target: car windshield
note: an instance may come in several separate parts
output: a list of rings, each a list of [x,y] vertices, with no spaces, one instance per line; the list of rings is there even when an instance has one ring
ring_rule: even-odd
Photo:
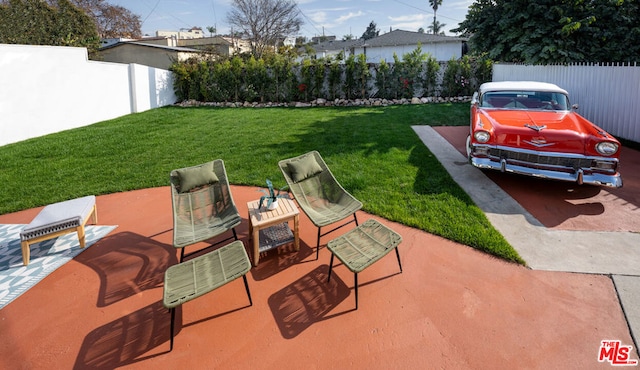
[[[568,110],[569,104],[567,96],[561,92],[538,91],[498,91],[496,92],[486,92],[482,95],[480,104],[482,107],[493,108],[511,109],[534,110],[559,110],[561,111]]]

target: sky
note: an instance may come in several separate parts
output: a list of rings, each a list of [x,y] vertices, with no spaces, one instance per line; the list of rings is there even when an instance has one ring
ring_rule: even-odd
[[[383,35],[391,29],[399,29],[409,31],[417,31],[422,27],[426,32],[433,21],[433,10],[427,0],[296,0],[304,23],[298,35],[310,38],[314,36],[334,36],[338,39],[350,34],[357,38],[361,37],[372,20]],[[227,14],[232,8],[232,0],[105,0],[109,3],[121,6],[140,16],[142,23],[141,29],[144,35],[155,36],[156,31],[177,31],[199,26],[208,35],[207,27],[215,26],[219,34],[229,33],[231,27],[226,21]],[[436,14],[439,23],[445,24],[444,29],[446,35],[455,36],[450,30],[457,27],[465,18],[469,7],[474,0],[443,0]]]

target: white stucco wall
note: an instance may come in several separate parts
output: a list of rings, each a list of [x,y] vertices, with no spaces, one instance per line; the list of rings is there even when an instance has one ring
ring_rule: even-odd
[[[151,109],[173,104],[178,100],[173,90],[173,76],[171,72],[164,70],[136,64],[129,65],[132,93],[131,114],[145,111]]]
[[[0,146],[60,131],[83,126],[124,115],[174,103],[176,98],[173,92],[171,76],[170,72],[142,66],[90,61],[84,48],[0,44]]]

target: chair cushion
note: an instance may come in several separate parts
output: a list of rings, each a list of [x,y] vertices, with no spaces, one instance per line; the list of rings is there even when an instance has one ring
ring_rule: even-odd
[[[213,161],[199,166],[190,167],[176,170],[179,179],[180,187],[179,192],[182,193],[188,192],[197,187],[218,182],[219,180],[213,170]]]
[[[292,180],[297,183],[315,175],[323,171],[322,169],[313,156],[306,156],[298,160],[292,161],[288,163],[288,167]]]

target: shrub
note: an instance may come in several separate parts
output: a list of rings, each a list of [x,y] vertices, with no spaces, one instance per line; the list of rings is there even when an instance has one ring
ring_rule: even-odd
[[[472,91],[471,76],[471,64],[468,56],[464,56],[459,60],[453,58],[447,62],[447,67],[444,73],[442,87],[442,95],[447,97],[458,96],[466,96],[471,95]]]
[[[306,101],[317,98],[334,99],[344,97],[348,99],[360,98],[365,99],[372,96],[389,99],[410,98],[440,94],[447,97],[469,95],[483,82],[490,81],[493,62],[484,55],[472,57],[466,56],[448,61],[442,74],[442,82],[438,87],[441,65],[431,55],[422,53],[421,46],[401,58],[394,54],[394,62],[367,65],[365,55],[351,55],[344,59],[342,53],[335,58],[305,59],[296,63],[291,55],[271,53],[260,59],[236,56],[214,60],[175,62],[170,69],[175,77],[174,90],[180,102],[191,99],[210,102],[269,101],[279,102]]]

